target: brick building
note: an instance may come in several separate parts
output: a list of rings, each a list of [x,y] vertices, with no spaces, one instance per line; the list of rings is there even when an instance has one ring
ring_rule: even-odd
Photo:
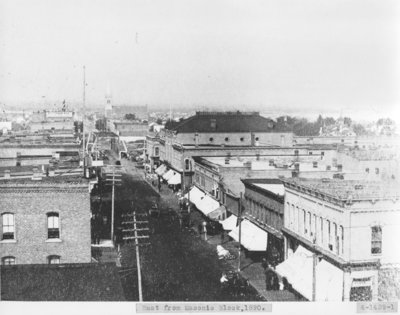
[[[58,263],[91,263],[91,249],[90,222],[91,212],[90,205],[89,182],[81,177],[73,176],[58,176],[56,177],[45,177],[41,180],[21,179],[5,180],[0,183],[0,251],[2,264],[35,264]]]
[[[147,138],[152,142],[149,146],[149,149],[159,147],[159,159],[162,163],[166,164],[183,175],[184,180],[184,184],[190,184],[193,174],[193,169],[190,165],[194,163],[190,160],[192,156],[207,156],[224,155],[232,151],[232,154],[245,154],[250,152],[261,151],[260,153],[267,148],[288,147],[292,146],[293,133],[285,132],[275,132],[273,120],[260,116],[258,112],[196,112],[196,115],[183,120],[177,125],[169,129],[165,129],[160,132],[159,137]]]

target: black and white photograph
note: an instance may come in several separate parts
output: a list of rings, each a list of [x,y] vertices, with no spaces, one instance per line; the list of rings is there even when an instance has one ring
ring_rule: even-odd
[[[0,0],[0,314],[30,313],[55,307],[49,302],[60,302],[79,311],[80,302],[97,302],[83,313],[99,315],[123,307],[122,314],[149,313],[216,313],[229,312],[260,313],[307,310],[310,315],[317,306],[324,312],[342,308],[350,313],[397,312],[400,293],[400,1],[389,0],[25,0]]]

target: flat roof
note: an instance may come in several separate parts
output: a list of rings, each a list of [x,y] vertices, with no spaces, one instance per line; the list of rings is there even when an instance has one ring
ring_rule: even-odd
[[[0,190],[14,189],[35,188],[52,188],[56,190],[58,189],[67,188],[75,189],[78,188],[83,188],[87,189],[90,180],[83,177],[83,170],[81,172],[82,174],[77,174],[75,173],[71,175],[58,175],[49,177],[45,176],[40,179],[42,180],[32,180],[31,176],[28,178],[20,178],[16,177],[9,179],[5,179],[0,181]]]
[[[301,191],[325,195],[342,201],[351,200],[370,200],[400,198],[400,183],[393,181],[389,182],[383,181],[373,181],[351,180],[329,179],[316,179],[294,178],[282,179],[282,181],[285,185],[287,187]]]
[[[12,301],[124,301],[125,298],[117,267],[113,263],[103,264],[87,263],[85,264],[56,264],[52,265],[46,264],[21,265],[1,266],[1,299]]]

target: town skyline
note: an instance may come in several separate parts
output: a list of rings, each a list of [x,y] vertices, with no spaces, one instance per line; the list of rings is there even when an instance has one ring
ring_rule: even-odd
[[[379,111],[395,117],[398,112],[398,79],[399,67],[396,56],[398,22],[396,18],[398,3],[389,0],[384,7],[378,1],[326,2],[305,1],[300,4],[292,3],[251,1],[245,4],[239,1],[197,2],[170,1],[166,4],[156,1],[146,3],[121,1],[112,4],[106,1],[94,5],[92,1],[74,2],[40,0],[33,3],[22,1],[3,1],[1,5],[0,43],[3,48],[0,61],[3,71],[0,77],[0,104],[8,106],[53,103],[67,99],[68,103],[82,103],[83,77],[82,66],[86,65],[86,106],[104,105],[106,92],[110,90],[115,104],[146,104],[150,107],[160,107],[171,104],[175,107],[211,108],[252,110],[257,106],[262,113],[264,108],[276,107],[282,110],[322,110],[326,108],[376,116]]]

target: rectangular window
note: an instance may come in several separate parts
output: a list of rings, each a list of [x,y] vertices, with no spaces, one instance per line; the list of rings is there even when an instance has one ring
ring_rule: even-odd
[[[335,223],[333,223],[333,231],[334,235],[333,233],[334,245],[335,252],[338,256],[339,252],[339,242],[338,235],[337,224]]]
[[[382,252],[382,227],[380,226],[375,226],[371,227],[371,253],[374,254],[381,254]]]
[[[50,255],[52,256],[48,256],[48,263],[51,264],[60,264],[60,256],[54,255]]]
[[[341,238],[340,243],[341,253],[343,256],[344,252],[344,230],[343,226],[340,226],[340,236]]]
[[[316,242],[317,226],[317,219],[315,214],[313,214],[313,232],[312,230],[313,234],[312,232],[313,241]]]
[[[3,213],[1,217],[2,219],[2,239],[5,240],[14,239],[15,237],[15,227],[14,214],[10,213]]]
[[[302,210],[303,222],[303,234],[306,234],[307,232],[307,225],[306,225],[307,223],[306,218],[306,214],[305,210]]]
[[[328,219],[327,222],[327,232],[328,248],[331,250],[333,250],[332,240],[331,235],[331,223]]]
[[[2,260],[2,265],[14,265],[15,263],[15,257],[11,256],[5,256],[7,257],[3,257]]]
[[[322,247],[324,243],[324,221],[322,217],[320,217],[320,241]]]
[[[48,238],[51,239],[58,238],[60,237],[59,228],[59,217],[58,213],[49,213],[47,214],[48,224]]]

